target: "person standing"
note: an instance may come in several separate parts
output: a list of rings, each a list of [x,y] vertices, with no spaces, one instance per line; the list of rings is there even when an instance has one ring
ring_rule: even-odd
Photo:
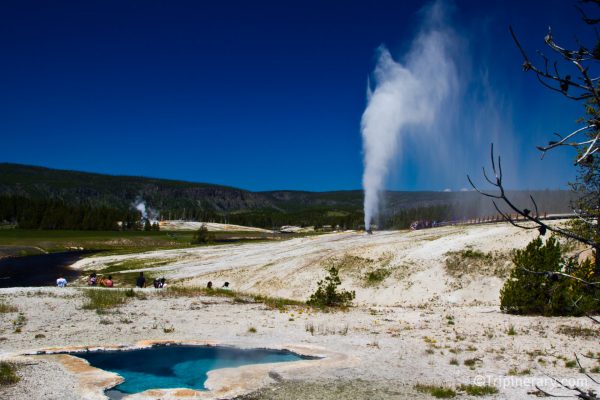
[[[136,286],[140,288],[144,288],[145,286],[146,280],[143,272],[140,272],[140,273],[136,281]]]
[[[67,285],[67,280],[62,276],[61,276],[56,280],[56,284],[58,286],[56,287],[63,288]]]

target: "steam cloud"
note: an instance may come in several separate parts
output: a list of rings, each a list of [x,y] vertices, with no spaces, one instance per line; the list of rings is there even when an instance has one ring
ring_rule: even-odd
[[[380,201],[380,195],[383,190],[391,167],[407,138],[413,135],[417,141],[435,140],[434,134],[443,130],[444,126],[434,126],[439,120],[440,113],[457,87],[457,64],[454,60],[456,53],[456,36],[443,20],[443,4],[436,2],[426,10],[424,23],[402,62],[395,61],[387,48],[382,45],[378,50],[378,59],[373,75],[374,89],[368,88],[368,104],[362,116],[361,127],[363,142],[364,164],[363,180],[365,229],[369,230],[378,212]]]
[[[140,212],[142,216],[142,220],[149,220],[152,222],[156,221],[158,214],[155,210],[149,207],[147,207],[145,202],[141,197],[137,197],[135,201],[131,205]]]

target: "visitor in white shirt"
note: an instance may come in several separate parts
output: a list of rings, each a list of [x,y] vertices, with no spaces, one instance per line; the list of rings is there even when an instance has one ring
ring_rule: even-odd
[[[67,284],[67,280],[63,277],[61,275],[56,281],[56,283],[57,287],[64,288]]]

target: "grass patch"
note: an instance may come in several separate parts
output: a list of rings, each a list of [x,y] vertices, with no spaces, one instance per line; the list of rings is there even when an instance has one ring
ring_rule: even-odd
[[[167,297],[198,297],[202,296],[231,298],[238,303],[262,303],[266,306],[273,309],[283,310],[290,306],[303,307],[307,306],[305,302],[290,299],[251,294],[230,290],[221,289],[219,288],[209,289],[205,287],[193,286],[168,286],[167,288],[156,292],[157,295]]]
[[[19,376],[16,374],[17,368],[15,364],[10,362],[0,361],[0,386],[8,385],[16,383],[20,380]]]
[[[494,386],[484,385],[483,386],[475,385],[469,384],[471,385],[460,385],[458,388],[459,390],[468,394],[472,396],[482,396],[494,394],[498,393],[498,389]]]
[[[145,296],[137,293],[132,289],[122,290],[123,289],[84,289],[84,294],[87,298],[87,302],[83,304],[83,309],[92,310],[102,310],[117,307],[124,304],[132,298],[145,298]]]
[[[53,253],[80,248],[87,250],[102,251],[104,255],[131,254],[154,250],[162,250],[194,247],[191,243],[194,231],[85,231],[63,230],[13,229],[0,229],[0,236],[1,250],[12,255],[19,256],[38,254],[45,252]],[[300,237],[318,235],[318,233],[275,234],[264,232],[246,232],[224,231],[222,232],[211,232],[215,238],[215,244],[255,242],[262,240],[287,240]]]
[[[284,310],[290,306],[301,307],[305,307],[307,306],[305,302],[284,298],[276,297],[271,297],[259,295],[249,295],[256,301],[262,303],[266,306],[273,309]]]
[[[515,366],[508,371],[508,375],[511,376],[518,376],[529,375],[531,374],[531,370],[529,369],[524,369],[519,371]]]
[[[596,330],[589,328],[578,326],[561,325],[557,331],[558,333],[573,337],[597,337],[599,332]]]
[[[225,290],[217,288],[209,289],[205,287],[197,286],[179,286],[171,285],[165,289],[157,291],[156,292],[157,295],[165,297],[197,297],[201,296],[222,297],[229,297],[231,298],[239,296],[239,293],[235,292],[231,290]]]
[[[482,363],[481,359],[476,358],[472,358],[470,359],[465,359],[463,362],[463,364],[473,370],[474,369]]]
[[[17,312],[18,311],[17,307],[14,306],[9,304],[2,301],[0,301],[0,314],[7,313]]]
[[[512,265],[509,261],[509,257],[499,252],[494,252],[484,253],[478,250],[468,248],[460,251],[455,251],[446,253],[445,268],[446,272],[451,276],[458,279],[464,275],[481,275],[488,276],[507,277],[510,271]]]
[[[106,268],[104,268],[100,271],[104,274],[120,272],[124,271],[150,268],[154,268],[165,265],[175,260],[170,259],[161,259],[153,258],[137,259],[127,259],[126,260],[108,263]]]
[[[369,272],[365,275],[365,281],[367,285],[376,285],[384,281],[387,277],[391,275],[391,271],[387,269],[383,268],[379,268]]]
[[[348,324],[341,326],[331,326],[320,324],[316,326],[313,322],[306,322],[305,325],[305,331],[310,333],[313,337],[315,334],[320,335],[340,335],[344,336],[347,335],[349,329]]]
[[[414,386],[417,391],[423,393],[427,393],[437,398],[453,398],[458,394],[452,389],[447,387],[434,385],[428,385],[418,384]]]
[[[565,367],[570,368],[574,368],[578,365],[577,364],[576,360],[568,360],[570,361],[565,361]]]
[[[189,243],[193,232],[137,231],[84,231],[56,230],[0,229],[0,241],[5,246],[27,246],[33,249],[42,249],[47,252],[60,252],[75,248],[83,248],[89,250],[95,250],[108,251],[104,254],[122,254],[135,253],[152,250],[182,248],[191,247]]]
[[[457,396],[457,392],[465,393],[471,396],[484,396],[498,393],[498,389],[496,387],[488,385],[461,385],[453,389],[448,387],[435,385],[428,385],[418,384],[413,387],[421,393],[427,393],[437,398],[452,398]]]
[[[391,262],[393,258],[393,253],[389,252],[385,252],[377,259],[366,258],[347,254],[345,254],[341,257],[336,257],[325,260],[324,265],[325,269],[330,269],[333,265],[341,272],[363,271],[364,269],[376,267],[382,269],[386,268]]]

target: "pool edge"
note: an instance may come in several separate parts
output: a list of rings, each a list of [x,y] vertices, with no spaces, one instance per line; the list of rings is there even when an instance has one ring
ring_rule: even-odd
[[[199,391],[187,388],[165,389],[151,389],[143,392],[125,396],[123,400],[160,399],[226,399],[246,394],[278,381],[274,377],[306,368],[323,367],[328,368],[343,364],[347,366],[358,361],[356,357],[328,350],[321,347],[302,344],[285,344],[261,346],[246,342],[221,342],[213,340],[141,340],[132,345],[80,346],[58,347],[45,348],[25,353],[14,354],[11,356],[45,356],[60,364],[77,378],[78,384],[77,390],[82,399],[108,399],[103,392],[122,382],[123,378],[115,373],[91,366],[87,361],[72,353],[107,350],[131,350],[151,347],[157,345],[179,345],[220,346],[250,349],[286,350],[303,356],[318,357],[317,359],[261,364],[251,364],[233,368],[216,369],[209,372],[205,385],[207,391]]]

